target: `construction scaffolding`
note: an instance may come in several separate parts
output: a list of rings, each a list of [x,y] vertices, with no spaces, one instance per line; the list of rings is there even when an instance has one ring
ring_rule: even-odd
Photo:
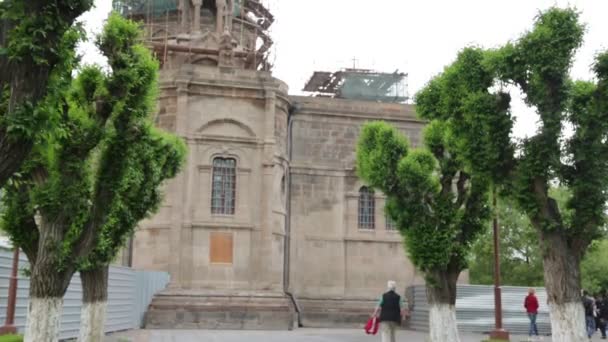
[[[166,56],[167,52],[182,52],[186,51],[191,54],[219,56],[219,42],[223,34],[229,33],[236,57],[246,59],[246,67],[252,69],[270,69],[269,58],[270,52],[273,42],[269,34],[269,29],[274,21],[274,16],[260,0],[204,0],[198,5],[201,13],[195,13],[194,1],[188,0],[113,0],[113,10],[130,19],[142,22],[146,33],[145,38],[149,46],[155,50],[159,56]],[[205,44],[204,37],[209,33],[213,33],[216,37],[213,41],[215,45]],[[225,11],[217,10],[220,4]]]
[[[385,73],[364,69],[345,69],[335,72],[328,72],[316,71],[304,87],[303,91],[310,93],[314,96],[321,96],[348,99],[384,102],[406,103],[409,98],[407,80],[408,75],[397,70],[393,73]]]

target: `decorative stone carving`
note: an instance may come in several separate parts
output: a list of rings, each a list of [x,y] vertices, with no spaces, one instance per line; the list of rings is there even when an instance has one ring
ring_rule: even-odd
[[[219,59],[219,66],[233,66],[234,62],[233,58],[234,58],[234,46],[231,34],[226,29],[220,38]]]

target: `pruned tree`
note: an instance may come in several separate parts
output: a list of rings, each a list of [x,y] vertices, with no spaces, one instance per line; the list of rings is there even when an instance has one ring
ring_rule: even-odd
[[[83,289],[83,305],[81,318],[80,341],[95,342],[102,342],[104,334],[105,310],[107,302],[108,266],[114,259],[127,238],[131,236],[138,223],[148,215],[156,210],[162,200],[161,186],[164,181],[175,176],[184,162],[185,148],[183,142],[176,137],[152,127],[150,120],[146,116],[155,106],[148,102],[141,112],[142,116],[128,115],[116,117],[115,134],[107,143],[102,153],[100,166],[98,170],[98,189],[107,189],[104,200],[105,215],[94,221],[90,221],[91,229],[95,234],[92,245],[93,249],[80,264],[80,273]],[[150,92],[154,92],[155,83],[145,85]],[[122,153],[122,158],[115,158]]]
[[[83,270],[84,293],[83,323],[94,330],[103,317],[107,279],[106,265],[139,220],[156,208],[160,199],[159,186],[162,181],[175,175],[184,159],[185,149],[183,142],[154,128],[150,116],[155,108],[157,89],[158,64],[149,51],[139,43],[140,31],[136,24],[113,14],[109,18],[98,42],[99,48],[106,57],[111,71],[105,74],[99,67],[83,67],[60,103],[58,119],[51,131],[39,137],[33,152],[16,178],[7,187],[7,206],[3,219],[3,227],[10,235],[15,244],[22,248],[31,265],[30,306],[24,341],[56,341],[63,297],[73,275],[78,270]],[[97,331],[84,329],[82,341],[101,341]]]
[[[53,98],[53,93],[60,92],[64,76],[72,71],[74,64],[74,53],[76,44],[83,36],[78,26],[74,24],[76,18],[91,8],[94,0],[0,0],[0,189],[19,168],[32,149],[37,133],[41,131],[49,119],[50,112],[44,109],[46,96]]]
[[[446,122],[434,121],[426,127],[424,134],[425,149],[410,149],[406,140],[396,129],[383,122],[368,123],[364,127],[357,147],[357,170],[360,177],[371,186],[384,192],[387,197],[387,211],[404,237],[406,250],[416,268],[423,272],[427,285],[427,295],[430,306],[430,337],[432,342],[446,342],[459,341],[455,308],[457,280],[461,272],[467,268],[467,259],[472,243],[485,228],[490,214],[487,195],[489,184],[485,177],[470,173],[461,161],[457,141],[452,139],[451,128]]]
[[[582,42],[584,29],[575,10],[552,8],[537,16],[533,29],[514,42],[492,51],[484,52],[469,48],[460,53],[456,62],[434,79],[417,97],[418,112],[425,118],[446,120],[457,123],[462,128],[454,132],[468,152],[465,157],[471,167],[477,170],[497,170],[490,173],[496,183],[502,185],[505,195],[514,199],[527,215],[538,234],[544,265],[544,275],[550,307],[553,341],[586,341],[581,294],[580,263],[590,242],[599,237],[605,220],[604,210],[608,193],[608,82],[608,53],[598,54],[593,68],[598,82],[570,81],[569,72],[576,51]],[[509,97],[499,90],[492,93],[494,83],[516,85],[525,95],[525,103],[540,116],[537,134],[516,144],[509,139],[512,122],[509,112]],[[549,190],[555,184],[567,187],[569,196],[561,207]],[[506,105],[498,110],[487,109],[481,97],[490,100],[492,96]],[[570,137],[562,134],[567,123],[572,127],[573,133]],[[484,86],[474,87],[470,84],[480,84]]]

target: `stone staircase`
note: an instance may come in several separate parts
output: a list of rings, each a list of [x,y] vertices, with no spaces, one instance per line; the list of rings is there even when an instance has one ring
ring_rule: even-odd
[[[296,317],[295,310],[289,298],[282,294],[216,294],[165,290],[154,297],[148,309],[145,319],[145,329],[200,329],[223,330],[290,330],[295,327]]]

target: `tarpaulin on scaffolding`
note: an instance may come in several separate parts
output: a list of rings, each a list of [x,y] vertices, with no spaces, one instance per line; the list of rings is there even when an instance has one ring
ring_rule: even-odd
[[[398,72],[392,73],[382,73],[369,70],[355,69],[347,69],[336,72],[315,72],[303,90],[307,92],[315,93],[324,96],[329,96],[339,98],[386,102],[404,102],[408,100],[407,87],[407,74]]]
[[[113,0],[113,9],[124,16],[159,16],[169,12],[176,11],[178,7],[178,0]]]
[[[161,15],[167,12],[178,10],[178,0],[113,0],[113,6],[114,10],[124,15],[138,16],[139,15]],[[234,9],[233,15],[237,17],[241,15],[242,9],[245,5],[246,0],[234,0],[233,10]]]

